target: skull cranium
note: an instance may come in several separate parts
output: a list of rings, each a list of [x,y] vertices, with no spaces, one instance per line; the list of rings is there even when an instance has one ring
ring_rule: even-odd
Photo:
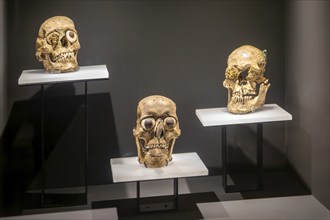
[[[153,95],[145,98],[140,101],[137,108],[137,117],[136,126],[133,130],[133,135],[135,136],[139,163],[143,164],[147,167],[153,168],[166,166],[172,159],[172,154],[175,141],[178,136],[180,136],[181,132],[178,119],[176,112],[176,105],[173,101],[166,97],[157,95]]]
[[[225,75],[225,79],[222,85],[228,89],[228,100],[227,107],[229,112],[239,114],[252,112],[262,107],[265,101],[267,91],[270,86],[270,84],[264,76],[266,61],[266,50],[262,51],[255,47],[249,45],[245,45],[236,49],[229,55]]]
[[[36,56],[39,61],[43,62],[44,68],[46,72],[70,72],[78,70],[77,53],[80,48],[80,44],[78,39],[78,35],[73,22],[70,18],[63,16],[56,16],[50,18],[43,22],[39,29],[38,36],[36,42]]]

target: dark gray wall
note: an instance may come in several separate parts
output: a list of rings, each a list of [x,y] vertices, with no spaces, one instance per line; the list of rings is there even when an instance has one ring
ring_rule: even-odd
[[[5,113],[7,109],[6,108],[6,96],[7,98],[6,91],[6,82],[5,78],[6,74],[5,73],[5,59],[6,55],[5,50],[5,34],[6,36],[5,27],[5,13],[4,15],[5,10],[5,6],[4,1],[0,1],[0,134],[2,134],[3,128],[5,124],[6,115]],[[2,187],[2,181],[0,181],[0,190]],[[1,161],[0,163],[0,167],[2,165]],[[0,177],[1,175],[1,170],[0,172]],[[2,159],[1,155],[0,158]]]
[[[5,3],[4,1],[0,1],[0,134],[1,134],[5,123],[6,117],[6,113],[7,109],[6,107],[7,103],[6,98],[7,98],[6,87],[6,82],[5,65],[6,55],[5,48],[5,34],[6,36],[5,27]]]
[[[250,44],[262,49],[268,49],[268,61],[266,75],[271,83],[266,102],[278,104],[284,108],[285,75],[284,70],[284,3],[279,1],[99,1],[27,1],[8,1],[8,41],[9,45],[8,60],[8,109],[12,110],[14,103],[20,100],[29,100],[38,95],[39,86],[18,87],[17,81],[23,69],[42,68],[34,56],[36,35],[42,22],[49,17],[56,15],[66,15],[74,20],[78,31],[81,47],[78,57],[80,66],[106,64],[110,72],[110,80],[89,83],[89,93],[95,95],[106,93],[107,97],[93,99],[96,106],[90,111],[90,121],[95,122],[90,129],[93,136],[90,141],[90,159],[89,166],[92,184],[109,183],[109,158],[116,156],[129,156],[136,155],[136,149],[132,132],[134,126],[138,101],[148,95],[161,94],[176,101],[182,134],[176,144],[174,152],[197,152],[212,173],[219,173],[221,166],[221,157],[220,146],[221,142],[220,127],[204,128],[195,115],[195,109],[202,108],[225,107],[227,100],[227,91],[222,85],[227,58],[231,51],[244,44]],[[264,163],[266,168],[283,168],[285,164],[285,123],[270,123],[264,126]],[[241,156],[249,160],[254,152],[252,144],[248,140],[255,137],[255,127],[246,126],[242,128],[229,127],[229,135],[237,138],[237,142],[232,140],[232,144],[237,145]],[[62,85],[52,89],[52,96],[60,95],[81,94],[83,87],[79,84]],[[74,141],[76,133],[64,132],[57,143],[64,147],[73,141],[63,142],[70,135]],[[70,160],[70,155],[57,153],[63,151],[53,151],[51,157],[56,161],[65,159]],[[66,127],[71,130],[76,125],[73,119]]]
[[[311,190],[314,196],[320,200],[328,209],[330,208],[329,179],[329,117],[329,53],[329,1],[291,1],[288,8],[288,18],[287,35],[288,39],[286,47],[287,51],[286,74],[286,105],[289,111],[293,114],[294,120],[289,124],[288,131],[288,160]]]

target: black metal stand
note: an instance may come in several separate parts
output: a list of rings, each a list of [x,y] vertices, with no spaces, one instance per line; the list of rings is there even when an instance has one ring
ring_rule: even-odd
[[[44,124],[45,105],[44,90],[44,86],[42,83],[41,88],[41,128],[41,155],[42,159],[41,172],[41,205],[43,206],[45,203],[45,187],[46,181],[45,183],[46,178],[45,159],[45,143],[44,138],[45,136],[44,127],[45,122]]]
[[[247,191],[258,190],[262,190],[263,185],[262,181],[263,161],[263,138],[262,123],[257,123],[257,185],[256,189],[243,190],[239,190],[236,186],[230,186],[229,187],[227,178],[228,174],[228,148],[227,141],[226,126],[222,126],[222,165],[223,171],[222,180],[222,184],[226,193],[235,192]]]
[[[89,144],[88,127],[88,84],[86,80],[85,83],[85,104],[84,102],[85,108],[85,196],[85,204],[87,204],[88,186],[88,157],[89,147],[88,142]]]
[[[169,202],[165,202],[149,203],[143,203],[141,202],[140,191],[140,181],[137,181],[137,187],[136,191],[137,195],[137,208],[139,212],[147,212],[158,211],[173,210],[177,210],[178,208],[178,178],[173,178],[173,189],[174,187],[173,196],[173,200]]]
[[[88,85],[86,80],[85,83],[85,97],[84,101],[85,115],[85,156],[84,154],[85,160],[85,192],[78,194],[46,194],[46,171],[45,160],[46,162],[45,153],[45,97],[44,84],[41,85],[41,155],[42,159],[41,170],[41,199],[40,203],[41,207],[54,207],[76,205],[80,205],[87,204],[88,184]]]

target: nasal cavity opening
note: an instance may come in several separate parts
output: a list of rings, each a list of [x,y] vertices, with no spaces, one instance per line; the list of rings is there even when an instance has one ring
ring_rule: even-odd
[[[162,128],[159,135],[160,138],[164,136],[164,132]]]
[[[68,45],[68,39],[67,41],[66,37],[64,37],[61,39],[61,43],[63,47],[67,47]]]
[[[162,138],[164,135],[164,130],[162,128],[158,128],[156,135],[158,139]]]

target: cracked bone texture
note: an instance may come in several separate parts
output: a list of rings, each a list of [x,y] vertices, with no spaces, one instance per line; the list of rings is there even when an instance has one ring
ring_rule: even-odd
[[[172,159],[172,154],[175,142],[176,139],[180,136],[181,132],[178,119],[176,112],[176,104],[170,99],[166,97],[158,95],[153,95],[142,99],[138,104],[136,125],[133,130],[133,134],[135,137],[139,163],[143,164],[148,168],[157,168],[167,166]]]
[[[77,60],[77,55],[80,48],[80,44],[78,38],[78,34],[75,28],[74,22],[70,18],[63,16],[55,16],[50,18],[43,22],[39,29],[38,36],[36,42],[36,56],[39,61],[43,63],[44,69],[47,72],[54,73],[58,73],[73,72],[78,70],[79,68]]]
[[[227,67],[225,73],[225,80],[223,81],[223,85],[228,91],[228,99],[227,108],[229,112],[236,114],[242,114],[256,111],[264,105],[267,92],[270,85],[268,79],[264,77],[265,68],[267,60],[267,54],[266,50],[262,51],[255,47],[250,45],[244,45],[234,50],[229,56],[227,62]]]

